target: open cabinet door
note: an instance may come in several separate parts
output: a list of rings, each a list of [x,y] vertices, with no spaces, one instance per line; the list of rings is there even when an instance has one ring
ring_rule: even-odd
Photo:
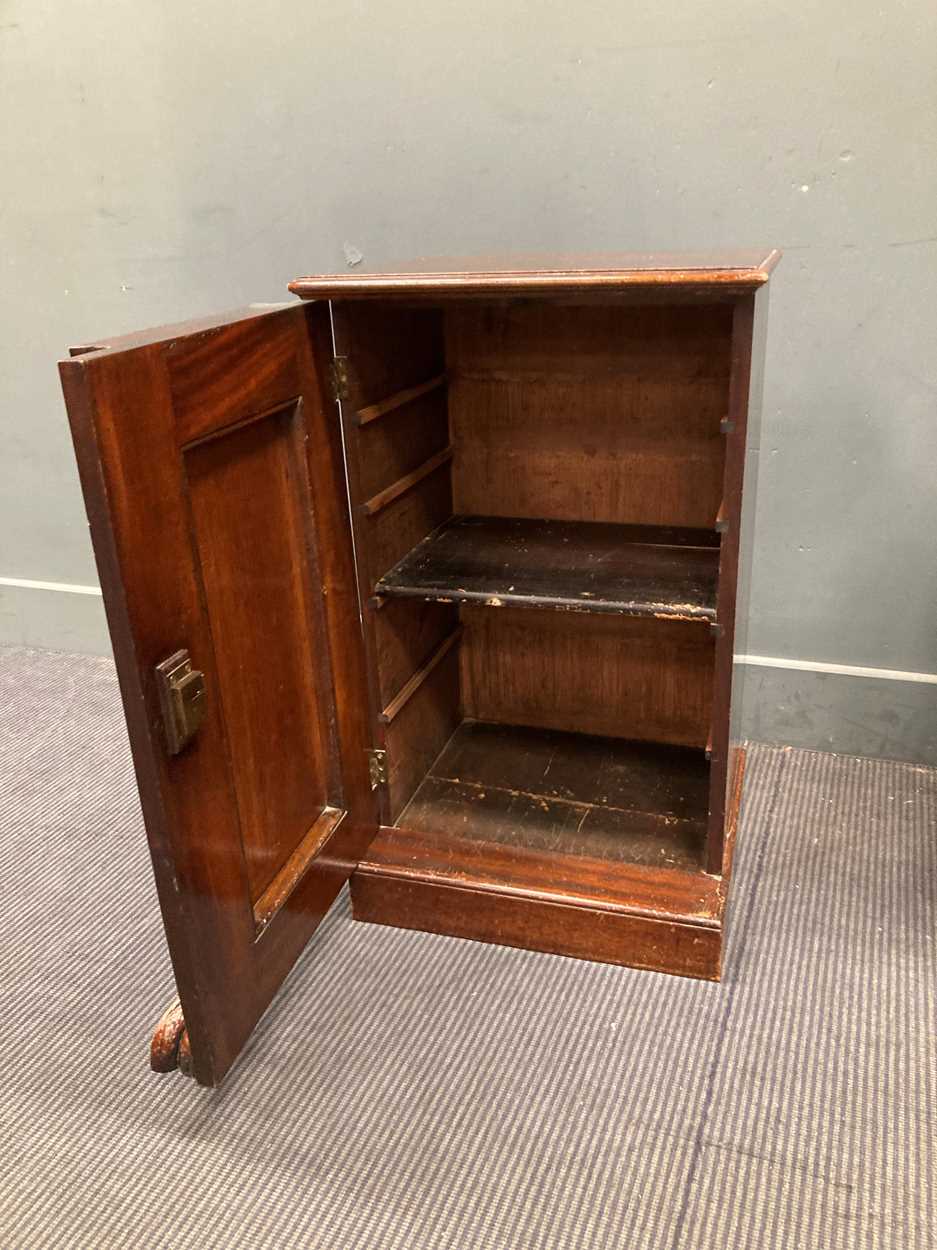
[[[219,1083],[375,832],[378,810],[370,782],[366,687],[339,424],[328,388],[331,352],[328,306],[324,303],[256,308],[79,348],[60,367],[114,649],[150,848],[182,1008],[156,1032],[153,1067],[184,1067],[206,1086]]]

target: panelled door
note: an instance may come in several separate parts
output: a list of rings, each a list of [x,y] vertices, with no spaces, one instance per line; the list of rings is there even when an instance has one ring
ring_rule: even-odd
[[[369,779],[367,696],[339,424],[328,384],[332,353],[327,303],[255,308],[75,349],[60,368],[105,601],[161,906],[179,992],[180,1009],[154,1038],[154,1067],[185,1066],[203,1085],[219,1083],[376,830],[377,806]]]

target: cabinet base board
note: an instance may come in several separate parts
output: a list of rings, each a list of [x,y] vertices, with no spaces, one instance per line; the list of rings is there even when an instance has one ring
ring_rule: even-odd
[[[723,880],[701,874],[643,870],[630,866],[620,870],[621,884],[627,881],[629,897],[613,900],[597,889],[557,889],[557,877],[563,873],[555,866],[552,882],[542,875],[541,857],[525,857],[522,865],[512,856],[510,879],[498,883],[491,869],[509,867],[503,851],[487,850],[482,858],[456,843],[448,871],[429,863],[424,841],[408,831],[384,828],[350,881],[354,919],[364,921],[713,981],[720,980],[725,896]]]
[[[351,891],[354,919],[461,938],[718,982],[721,975],[722,930],[659,920],[647,916],[623,914],[524,898],[508,897],[494,901],[491,894],[464,888],[393,879],[362,872],[352,876]]]

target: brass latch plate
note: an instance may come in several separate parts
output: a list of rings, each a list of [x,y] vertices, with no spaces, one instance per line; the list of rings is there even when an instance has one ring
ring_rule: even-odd
[[[179,754],[195,735],[203,718],[205,699],[205,686],[203,673],[193,667],[188,651],[183,649],[176,652],[156,666],[156,675],[166,746],[170,755]]]

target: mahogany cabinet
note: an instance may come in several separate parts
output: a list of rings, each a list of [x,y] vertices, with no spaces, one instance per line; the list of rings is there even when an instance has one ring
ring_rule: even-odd
[[[60,368],[109,621],[154,868],[180,998],[159,1024],[150,1053],[156,1069],[182,1068],[204,1084],[218,1084],[343,883],[350,878],[355,918],[702,978],[718,979],[730,865],[745,759],[738,734],[740,587],[746,586],[767,281],[777,252],[704,256],[633,255],[302,277],[290,285],[303,302],[266,306],[77,347]]]

